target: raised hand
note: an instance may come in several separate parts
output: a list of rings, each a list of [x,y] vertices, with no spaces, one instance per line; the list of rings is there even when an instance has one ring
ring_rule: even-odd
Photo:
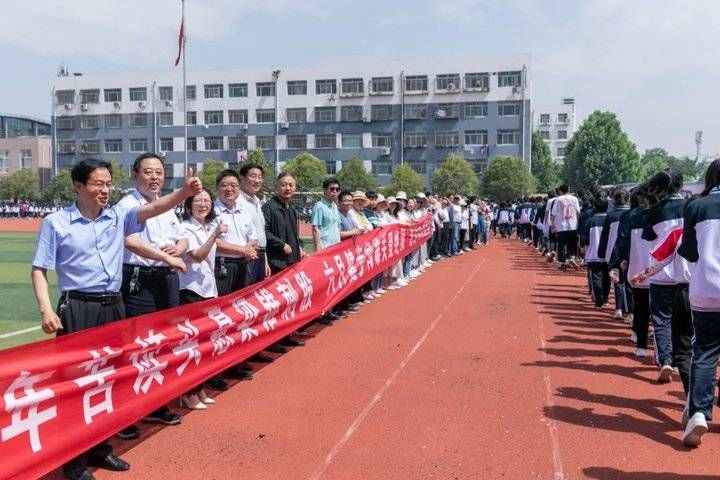
[[[189,168],[186,173],[184,187],[184,189],[188,195],[197,195],[203,191],[202,181],[198,177],[194,176],[194,172],[192,168]]]
[[[223,235],[228,232],[228,228],[227,224],[226,224],[221,221],[220,222],[215,229],[214,234],[217,238]]]

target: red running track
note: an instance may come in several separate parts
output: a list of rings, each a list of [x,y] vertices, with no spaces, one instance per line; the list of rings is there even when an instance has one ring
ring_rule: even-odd
[[[94,472],[98,479],[312,479],[341,480],[490,479],[707,480],[720,478],[720,434],[714,425],[699,450],[686,449],[680,443],[681,384],[657,385],[652,362],[633,359],[626,325],[611,319],[611,311],[591,309],[583,273],[560,273],[544,263],[537,253],[513,240],[497,240],[480,250],[438,263],[407,288],[386,294],[356,314],[327,328],[312,327],[315,337],[264,367],[259,367],[252,382],[242,382],[216,397],[219,402],[203,412],[186,412],[182,426],[144,430],[141,441],[115,444],[132,466],[129,473]]]

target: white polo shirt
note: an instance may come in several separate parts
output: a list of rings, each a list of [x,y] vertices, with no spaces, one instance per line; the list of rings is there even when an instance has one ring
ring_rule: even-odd
[[[236,201],[234,208],[228,208],[223,202],[218,199],[215,203],[215,210],[219,220],[220,220],[228,226],[228,231],[221,239],[228,243],[240,246],[245,246],[251,241],[258,240],[257,232],[253,222],[252,212],[245,208],[240,201]],[[240,255],[228,254],[223,253],[221,256],[233,258],[240,258]]]
[[[261,248],[266,248],[267,244],[265,229],[265,218],[262,209],[262,202],[255,196],[248,196],[245,192],[241,191],[237,201],[240,202],[242,208],[251,214],[256,233],[257,233],[258,247]]]
[[[205,259],[199,262],[194,261],[187,253],[182,255],[187,267],[187,272],[179,272],[179,288],[191,290],[203,298],[210,298],[217,297],[218,293],[214,273],[214,268],[216,253],[216,245],[214,243]],[[185,238],[188,240],[188,253],[198,249],[207,242],[217,225],[217,220],[208,225],[203,225],[193,218],[182,223]]]

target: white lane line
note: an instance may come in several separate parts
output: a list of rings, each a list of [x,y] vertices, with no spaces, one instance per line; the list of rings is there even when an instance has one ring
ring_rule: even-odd
[[[371,411],[380,400],[398,376],[404,369],[414,355],[425,342],[430,334],[451,306],[460,295],[486,261],[486,259],[482,259],[473,272],[428,328],[408,354],[401,362],[397,368],[371,400],[365,407],[350,426],[342,437],[310,477],[310,480],[316,480],[320,479],[332,462],[339,451],[350,439]]]
[[[557,423],[554,418],[547,418],[547,425],[551,441],[553,466],[554,470],[553,480],[564,480],[568,477],[565,476],[562,462]],[[550,378],[550,373],[548,368],[543,366],[543,378],[545,386],[545,399],[547,407],[551,412],[554,408],[553,393]],[[539,337],[542,354],[542,359],[545,364],[548,360],[546,349],[546,339],[544,331],[544,325],[543,316],[539,311],[539,307],[537,307],[538,312],[537,319],[538,317]],[[536,280],[537,274],[533,274],[534,280]]]
[[[20,335],[38,330],[42,327],[39,326],[36,326],[24,329],[3,334],[0,334],[0,339],[1,339],[9,338],[15,336]]]

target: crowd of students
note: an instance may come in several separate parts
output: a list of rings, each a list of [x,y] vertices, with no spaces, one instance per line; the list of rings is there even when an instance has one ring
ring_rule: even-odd
[[[628,191],[622,188],[585,190],[572,196],[564,185],[542,198],[521,199],[514,205],[502,204],[495,208],[495,223],[503,236],[509,236],[514,228],[520,240],[535,248],[560,270],[586,268],[591,301],[596,309],[603,309],[613,296],[615,318],[631,325],[631,340],[635,345],[634,355],[641,358],[647,355],[649,337],[653,340],[654,359],[658,369],[657,381],[662,384],[669,383],[679,376],[687,400],[681,419],[683,428],[682,441],[689,446],[699,446],[712,416],[718,358],[720,354],[720,158],[710,163],[705,173],[705,188],[698,196],[684,192],[682,173],[669,169],[659,172],[644,183]]]
[[[56,212],[62,209],[62,206],[45,203],[39,203],[27,201],[8,201],[6,202],[0,202],[0,218],[40,218],[52,213]]]

